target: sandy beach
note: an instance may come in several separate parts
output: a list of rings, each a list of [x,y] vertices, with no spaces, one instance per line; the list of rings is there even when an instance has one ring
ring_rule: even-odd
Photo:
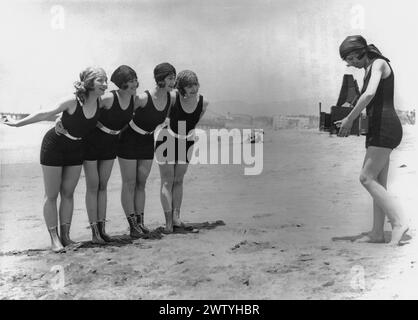
[[[49,238],[43,219],[43,186],[41,169],[38,160],[42,134],[49,128],[45,123],[17,129],[1,127],[0,242],[0,298],[5,299],[373,299],[377,298],[400,299],[418,298],[418,244],[416,240],[417,216],[417,126],[405,126],[403,144],[392,153],[389,178],[389,189],[397,198],[410,219],[411,227],[405,245],[393,249],[381,244],[362,244],[349,241],[332,241],[336,238],[355,236],[370,229],[372,221],[372,200],[360,184],[358,178],[364,155],[364,136],[339,138],[317,130],[288,130],[266,131],[264,147],[264,168],[261,175],[245,177],[243,165],[192,165],[185,177],[182,217],[185,222],[194,223],[224,221],[210,228],[202,227],[198,233],[164,235],[160,240],[139,239],[124,245],[109,245],[105,247],[87,247],[57,255],[49,251]],[[120,202],[121,183],[119,166],[116,161],[108,187],[107,231],[112,235],[127,234],[128,227]],[[148,181],[145,223],[152,229],[162,226],[164,221],[159,196],[159,171],[155,162]],[[85,182],[83,173],[76,190],[74,213],[71,236],[76,241],[89,241],[91,236],[84,202]],[[57,269],[64,275],[64,286],[57,286]],[[386,224],[387,236],[390,240],[390,225]],[[10,139],[19,131],[18,138]]]

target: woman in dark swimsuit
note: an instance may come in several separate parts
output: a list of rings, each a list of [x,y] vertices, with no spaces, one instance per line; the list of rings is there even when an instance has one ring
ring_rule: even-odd
[[[67,130],[66,135],[59,135],[55,132],[55,128],[50,129],[44,136],[41,147],[40,160],[42,166],[45,189],[44,217],[51,239],[51,247],[54,252],[60,252],[67,246],[75,243],[68,237],[73,213],[73,196],[75,188],[78,182],[84,158],[84,139],[96,126],[99,115],[100,102],[99,97],[103,95],[107,87],[107,77],[103,69],[97,68],[88,68],[80,73],[80,80],[75,83],[76,90],[75,95],[65,99],[52,109],[44,111],[42,110],[28,116],[22,120],[4,122],[8,125],[18,127],[45,120],[56,114],[62,113],[62,122]],[[61,200],[59,207],[60,237],[58,233],[58,219],[57,200],[59,193]]]
[[[129,123],[125,130],[121,132],[118,150],[118,158],[121,171],[122,181],[122,186],[121,199],[123,208],[129,223],[131,237],[136,238],[142,237],[150,231],[144,226],[145,185],[151,169],[154,156],[154,132],[157,127],[165,121],[172,100],[170,94],[175,84],[176,69],[169,63],[161,63],[154,68],[154,77],[156,84],[155,88],[148,90],[136,97],[135,104],[135,113],[133,118]]]
[[[360,181],[373,198],[374,223],[372,231],[364,235],[363,241],[378,243],[385,243],[384,230],[385,214],[392,225],[392,234],[391,245],[398,245],[402,237],[408,230],[407,224],[397,205],[386,189],[390,155],[393,149],[400,144],[402,137],[402,127],[393,105],[394,87],[394,75],[388,59],[382,55],[378,49],[372,44],[368,45],[365,39],[360,36],[348,36],[340,46],[340,57],[346,61],[348,66],[365,69],[365,79],[361,95],[358,100],[356,105],[348,116],[342,120],[335,123],[340,127],[339,136],[345,137],[349,135],[354,120],[358,117],[362,110],[366,107],[368,118],[368,132],[366,138],[366,154],[360,176]]]
[[[209,103],[203,99],[203,95],[198,95],[199,85],[198,79],[195,73],[188,70],[184,70],[179,73],[176,80],[176,87],[178,91],[175,96],[174,104],[169,113],[169,121],[168,126],[160,131],[160,135],[156,142],[156,155],[160,170],[161,182],[160,196],[166,220],[165,233],[171,233],[175,227],[184,227],[183,223],[180,219],[180,211],[183,195],[183,180],[192,154],[194,141],[193,136],[193,131],[206,110]],[[169,140],[167,138],[169,134],[171,136]]]
[[[103,109],[98,120],[97,127],[90,135],[86,137],[86,151],[83,165],[86,178],[86,207],[92,231],[92,242],[98,244],[103,244],[114,240],[105,232],[105,226],[107,203],[107,186],[117,153],[120,132],[129,122],[133,118],[134,100],[138,86],[137,74],[130,66],[121,65],[112,73],[111,80],[119,89],[106,94],[102,98]]]

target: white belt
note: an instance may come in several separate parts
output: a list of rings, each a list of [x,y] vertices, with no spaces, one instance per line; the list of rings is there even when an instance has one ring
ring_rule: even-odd
[[[171,130],[170,126],[167,126],[167,129],[170,134],[174,137],[180,139],[187,139],[192,138],[195,134],[194,128],[191,132],[187,135],[180,135],[176,133]]]
[[[142,129],[135,124],[133,120],[132,119],[129,123],[129,125],[132,129],[138,133],[143,135],[152,134],[154,131],[149,132]]]
[[[114,135],[118,135],[121,131],[122,130],[114,130],[110,129],[105,126],[100,122],[97,122],[97,125],[96,125],[99,129],[108,134]]]
[[[64,134],[63,135],[72,140],[82,140],[82,138],[80,137],[75,137],[70,134],[68,132]]]

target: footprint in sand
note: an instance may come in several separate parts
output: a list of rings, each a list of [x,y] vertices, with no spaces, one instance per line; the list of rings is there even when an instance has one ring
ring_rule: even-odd
[[[323,284],[322,283],[322,287],[329,287],[334,285],[336,283],[334,282],[336,281],[332,280],[327,282]]]
[[[279,264],[275,264],[277,265],[270,266],[264,269],[264,272],[271,274],[275,274],[280,273],[280,271],[285,267]]]
[[[302,254],[298,257],[297,261],[302,262],[313,261],[314,259],[310,253],[306,253],[308,254]]]
[[[300,228],[304,226],[302,223],[292,223],[290,224],[284,224],[279,226],[279,228],[283,229],[284,228]]]
[[[206,276],[202,275],[197,278],[193,279],[187,279],[186,282],[186,287],[193,286],[191,287],[195,287],[202,283],[209,282],[213,281],[212,280],[212,279]]]
[[[25,250],[19,251],[17,250],[5,252],[0,252],[0,257],[3,256],[21,256],[25,255],[30,256],[38,255],[42,255],[46,253],[50,253],[49,250],[50,249],[27,249],[29,250]]]
[[[299,266],[295,265],[286,265],[281,268],[278,273],[283,274],[291,273],[292,272],[304,270],[304,267]]]
[[[318,248],[322,251],[327,251],[331,250],[331,248],[326,246],[321,246]]]
[[[267,230],[256,228],[250,228],[246,229],[240,229],[235,232],[241,235],[247,235],[245,234],[252,235],[259,235],[267,232]]]
[[[274,213],[263,213],[261,214],[257,214],[252,217],[256,219],[262,218],[266,218],[274,215]]]
[[[242,273],[234,275],[230,277],[229,276],[229,280],[236,284],[249,286],[250,282],[250,278],[251,276],[250,274],[245,272],[240,272]]]
[[[250,242],[246,240],[244,240],[235,245],[231,248],[231,251],[235,252],[244,253],[248,253],[259,252],[260,250],[271,249],[276,249],[276,247],[269,242],[258,242],[252,241]]]

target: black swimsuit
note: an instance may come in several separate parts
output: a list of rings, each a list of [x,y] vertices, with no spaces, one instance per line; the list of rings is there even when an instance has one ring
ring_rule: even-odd
[[[55,128],[51,128],[45,135],[42,142],[40,154],[40,164],[48,166],[71,166],[82,165],[84,158],[84,149],[85,143],[84,139],[96,126],[99,115],[99,99],[97,102],[96,112],[92,118],[86,118],[83,112],[83,108],[78,100],[75,112],[71,115],[66,111],[63,112],[61,122],[70,135],[77,138],[82,138],[79,140],[73,140],[62,134],[60,135],[56,135]]]
[[[121,132],[117,156],[124,159],[138,159],[149,160],[154,158],[154,136],[153,132],[157,126],[164,122],[171,102],[169,93],[167,93],[167,102],[165,108],[161,111],[157,110],[154,105],[149,91],[145,91],[148,97],[146,105],[142,108],[140,107],[136,109],[133,119],[134,125],[151,134],[141,134],[136,131],[129,125]]]
[[[119,134],[112,134],[104,132],[101,128],[96,128],[91,134],[87,136],[85,146],[86,147],[85,154],[85,160],[91,161],[98,160],[111,160],[116,158],[118,148]],[[107,128],[114,131],[120,131],[125,127],[132,118],[134,105],[134,97],[132,96],[129,105],[126,110],[123,110],[120,105],[116,91],[112,91],[113,95],[113,103],[110,109],[102,109],[98,121]]]
[[[375,94],[373,98],[366,108],[368,119],[368,132],[366,136],[366,148],[370,146],[380,147],[394,149],[401,143],[403,133],[401,123],[396,113],[393,100],[394,94],[394,75],[391,66],[391,75],[385,79],[381,79]],[[363,87],[362,94],[366,91],[370,78],[372,69],[371,68],[365,78]]]
[[[183,136],[189,135],[196,126],[200,119],[203,108],[203,96],[199,95],[199,100],[195,109],[192,113],[186,113],[181,105],[179,93],[177,91],[176,101],[169,113],[170,122],[169,129],[175,134]],[[172,163],[184,162],[189,163],[192,155],[194,142],[194,138],[188,138],[188,139],[173,137],[172,142],[174,146],[170,143],[167,143],[167,136],[163,136],[156,141],[156,149],[164,143],[164,149],[172,147],[175,152],[171,153],[167,150],[163,150],[162,154],[161,154],[164,159],[158,159],[159,154],[157,151],[157,161],[162,162],[166,161]],[[185,149],[181,144],[185,142]],[[182,140],[179,146],[179,140]],[[174,155],[173,159],[170,155]]]

